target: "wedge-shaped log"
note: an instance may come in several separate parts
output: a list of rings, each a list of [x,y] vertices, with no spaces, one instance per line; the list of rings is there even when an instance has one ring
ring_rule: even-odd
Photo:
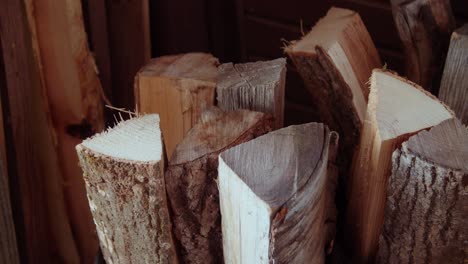
[[[391,170],[391,162],[392,154],[399,144],[413,134],[423,129],[427,129],[440,123],[445,120],[453,118],[453,113],[434,97],[415,84],[386,71],[374,70],[371,79],[371,89],[366,117],[361,138],[359,150],[353,162],[353,169],[348,188],[347,227],[347,238],[358,263],[370,263],[375,257],[380,233],[383,222],[387,185],[387,179]]]
[[[332,163],[336,153],[338,135],[334,132],[330,133],[327,127],[318,123],[310,123],[302,125],[289,127],[275,131],[225,151],[219,156],[219,186],[225,263],[324,263],[326,247],[334,236],[335,214],[334,199],[337,171]]]
[[[267,114],[245,110],[239,110],[226,112],[214,107],[203,113],[199,122],[189,132],[182,142],[177,146],[166,172],[166,186],[171,207],[174,233],[180,247],[179,251],[184,263],[223,263],[221,227],[221,218],[219,208],[219,197],[217,185],[218,171],[218,156],[220,152],[239,144],[266,133],[271,130],[272,118]]]
[[[468,227],[465,222],[468,215],[468,190],[466,184],[468,173],[468,129],[455,119],[450,119],[433,128],[429,131],[423,131],[412,137],[393,153],[393,167],[388,186],[388,196],[385,209],[385,221],[380,241],[378,259],[377,263],[463,263],[466,259],[466,239],[468,235]]]
[[[379,56],[370,36],[358,13],[350,10],[332,7],[328,12],[301,40],[294,41],[284,50],[294,63],[312,97],[312,102],[316,106],[320,119],[332,129],[338,132],[343,143],[340,144],[341,152],[340,158],[343,159],[345,170],[350,162],[354,149],[358,142],[363,120],[366,112],[369,90],[367,83],[374,68],[380,68],[381,64]]]
[[[284,117],[284,102],[286,69],[286,59],[280,58],[269,61],[263,61],[240,64],[227,63],[220,65],[218,72],[217,95],[217,102],[219,107],[225,110],[245,109],[267,113],[272,115],[275,119],[275,128],[279,128],[283,127]]]
[[[451,39],[450,46],[445,64],[445,67],[441,83],[439,94],[439,98],[449,106],[451,107],[457,116],[465,125],[468,124],[468,46],[468,24],[466,24],[461,28],[457,29],[452,35]]]
[[[160,132],[158,115],[153,114],[131,119],[120,123],[115,127],[84,141],[77,148],[81,166],[83,168],[89,202],[100,241],[102,252],[107,263],[177,263],[171,232],[171,226],[166,199],[166,193],[164,179],[164,168],[163,145]]]
[[[146,114],[153,113],[159,114],[161,121],[161,127],[164,138],[166,153],[170,159],[176,146],[183,138],[192,126],[196,124],[201,114],[206,106],[214,105],[215,95],[218,60],[209,54],[201,53],[188,53],[186,54],[164,56],[151,61],[139,71],[135,79],[135,97],[137,112]]]
[[[452,13],[451,4],[449,0],[391,0],[394,21],[402,43],[404,48],[406,63],[406,75],[408,79],[420,85],[427,90],[434,94],[438,94],[439,86],[443,70],[443,66],[450,40],[450,35],[455,28],[455,19]]]

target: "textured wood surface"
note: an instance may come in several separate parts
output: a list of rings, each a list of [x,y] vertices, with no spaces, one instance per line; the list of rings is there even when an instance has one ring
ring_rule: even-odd
[[[439,98],[449,106],[451,107],[457,116],[464,124],[468,124],[468,24],[465,24],[464,26],[456,30],[452,35],[441,84],[439,94]]]
[[[377,250],[379,237],[384,218],[384,213],[387,185],[387,179],[391,170],[391,160],[393,151],[407,138],[420,130],[429,128],[438,124],[445,120],[453,118],[453,113],[434,97],[415,84],[386,71],[374,70],[371,79],[371,91],[369,97],[369,103],[361,137],[359,149],[353,161],[352,172],[348,187],[347,197],[348,203],[346,217],[346,232],[348,245],[356,263],[373,263]]]
[[[324,263],[326,248],[334,235],[335,211],[333,199],[336,180],[336,170],[330,159],[335,157],[338,137],[336,133],[330,132],[326,126],[316,123],[307,124],[280,129],[232,148],[222,153],[219,159],[219,184],[222,221],[224,255],[226,263]]]
[[[161,126],[164,138],[165,146],[168,157],[170,158],[176,146],[183,138],[193,125],[195,125],[205,107],[210,106],[214,104],[215,96],[217,67],[219,63],[212,55],[203,53],[189,53],[185,54],[164,56],[151,61],[138,72],[135,82],[136,108],[139,113],[159,113],[161,120]]]
[[[449,0],[391,0],[394,19],[396,27],[403,45],[406,58],[406,75],[408,79],[420,85],[427,90],[437,95],[443,70],[443,66],[448,48],[451,34],[455,27],[455,20]]]
[[[77,0],[69,0],[57,2],[52,0],[31,1],[28,6],[30,17],[29,21],[34,41],[37,45],[36,55],[39,61],[44,84],[46,100],[50,106],[52,122],[55,130],[56,139],[55,146],[58,151],[58,156],[62,173],[63,190],[66,202],[66,212],[69,217],[73,236],[72,238],[76,243],[81,263],[92,263],[98,251],[99,246],[94,224],[86,196],[86,191],[82,175],[82,171],[79,167],[75,147],[84,139],[103,129],[104,124],[102,98],[103,92],[96,70],[96,65],[93,56],[89,50],[87,36],[84,28],[81,1]]]
[[[179,252],[184,263],[223,263],[223,254],[221,228],[221,219],[219,207],[219,197],[217,185],[218,173],[218,157],[219,153],[229,148],[271,131],[272,118],[266,114],[244,110],[239,110],[226,112],[214,107],[203,113],[198,123],[190,130],[185,138],[176,148],[165,175],[166,186],[171,208],[174,234],[179,246]]]
[[[468,235],[468,228],[465,222],[468,215],[468,190],[466,184],[468,172],[468,130],[456,118],[442,123],[428,131],[423,131],[412,137],[393,153],[393,164],[388,186],[388,196],[385,209],[385,221],[379,247],[377,263],[465,263],[467,254],[466,239]]]
[[[80,164],[83,169],[90,207],[94,218],[103,254],[107,263],[177,263],[176,255],[171,233],[171,224],[166,199],[166,194],[164,178],[164,160],[161,133],[159,129],[159,117],[155,115],[147,115],[128,120],[120,123],[115,127],[84,141],[77,148]]]
[[[296,66],[312,98],[312,103],[316,108],[319,118],[332,129],[338,131],[343,143],[340,147],[343,151],[342,159],[344,170],[346,172],[358,141],[367,105],[367,99],[369,92],[367,83],[370,77],[372,69],[381,67],[380,59],[375,47],[359,15],[351,10],[335,8],[331,8],[325,17],[320,20],[311,31],[300,40],[292,42],[285,50]]]
[[[279,128],[283,127],[284,119],[284,99],[286,75],[286,60],[282,58],[270,61],[265,61],[241,64],[226,63],[219,66],[218,75],[218,81],[216,90],[217,96],[217,102],[219,107],[226,110],[245,109],[267,113],[272,115],[275,119],[275,128]]]

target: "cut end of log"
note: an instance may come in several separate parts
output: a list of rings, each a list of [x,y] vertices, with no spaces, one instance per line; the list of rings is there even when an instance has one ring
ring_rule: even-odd
[[[98,134],[89,139],[83,141],[80,145],[96,153],[110,157],[123,160],[139,162],[159,162],[162,158],[162,149],[161,132],[159,126],[159,116],[156,114],[151,114],[118,123],[114,128],[110,128],[106,131]],[[76,148],[81,148],[79,144]]]
[[[170,77],[180,79],[193,79],[202,81],[215,82],[217,74],[217,68],[219,64],[218,59],[207,53],[188,53],[184,54],[163,56],[152,60],[137,73],[142,76],[153,76]]]
[[[330,239],[330,225],[326,225],[328,217],[333,215],[330,200],[334,195],[334,188],[329,188],[337,175],[330,175],[327,167],[329,156],[330,137],[336,139],[323,124],[311,123],[280,129],[232,148],[222,153],[219,159],[219,183],[225,262],[230,263],[318,263],[324,262],[326,244]],[[334,148],[337,140],[333,140]]]
[[[371,93],[369,97],[368,113],[371,121],[375,121],[381,141],[398,138],[400,136],[417,132],[423,129],[429,128],[438,124],[447,119],[453,118],[453,113],[446,106],[433,96],[418,85],[387,71],[377,69],[373,71],[371,79]]]
[[[245,109],[267,113],[272,115],[275,119],[275,124],[276,128],[282,128],[284,120],[284,101],[286,69],[286,58],[279,58],[271,61],[262,61],[240,64],[226,63],[219,66],[218,71],[217,96],[218,106],[225,110]]]

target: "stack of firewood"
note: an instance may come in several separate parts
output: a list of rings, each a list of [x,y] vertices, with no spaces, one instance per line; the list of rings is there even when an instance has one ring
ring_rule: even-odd
[[[317,122],[283,127],[286,59],[238,64],[229,63],[221,64],[210,54],[192,53],[156,58],[142,68],[135,78],[136,111],[113,127],[84,141],[76,147],[84,176],[89,203],[105,260],[109,263],[304,263],[344,262],[369,263],[461,263],[465,260],[468,229],[463,222],[467,215],[468,131],[465,126],[468,115],[468,66],[468,26],[453,33],[440,91],[441,101],[417,84],[399,76],[383,67],[377,51],[359,15],[351,10],[332,8],[302,39],[289,43],[285,52],[301,75],[311,95],[311,101],[320,118]],[[410,16],[416,7],[400,5],[396,17]],[[422,79],[432,69],[419,59]],[[434,82],[423,81],[434,92]]]

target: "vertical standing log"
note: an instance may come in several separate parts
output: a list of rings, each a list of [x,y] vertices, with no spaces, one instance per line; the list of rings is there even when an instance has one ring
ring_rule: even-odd
[[[95,221],[104,257],[107,263],[177,263],[171,232],[171,224],[166,199],[166,193],[164,179],[164,156],[162,139],[159,127],[159,117],[155,115],[149,115],[121,122],[115,127],[84,141],[76,147],[84,173],[90,207]]]
[[[296,66],[312,97],[312,101],[316,105],[320,119],[332,129],[338,132],[343,143],[339,145],[342,150],[340,157],[344,171],[347,172],[355,147],[359,141],[359,137],[366,110],[369,91],[368,82],[373,69],[381,67],[380,58],[369,34],[358,13],[350,10],[333,7],[328,11],[327,15],[318,22],[307,35],[300,40],[292,42],[285,50]]]
[[[338,137],[336,133],[330,132],[326,126],[316,123],[307,124],[280,129],[232,148],[222,153],[219,158],[219,186],[222,223],[224,255],[226,263],[324,263],[326,248],[334,236],[335,215],[333,202],[336,171],[330,163],[335,156]]]
[[[413,134],[423,129],[429,128],[438,124],[445,120],[453,118],[453,113],[434,97],[418,86],[389,72],[374,70],[371,79],[371,88],[368,107],[358,152],[354,159],[352,172],[348,187],[347,226],[347,239],[355,259],[356,263],[373,263],[377,250],[379,237],[383,222],[387,185],[387,179],[391,169],[391,155],[401,142]]]
[[[204,112],[200,120],[189,132],[182,142],[177,146],[165,175],[166,186],[171,207],[175,236],[180,247],[179,253],[185,263],[222,263],[223,256],[220,213],[219,208],[219,197],[217,185],[218,171],[218,157],[219,153],[229,148],[271,131],[272,119],[263,113],[240,110],[225,112],[215,107]]]
[[[245,109],[267,113],[272,115],[275,119],[275,128],[279,128],[283,127],[284,117],[284,99],[286,71],[286,61],[283,57],[275,60],[269,61],[240,64],[227,63],[220,65],[218,73],[218,81],[216,90],[217,94],[217,102],[219,107],[226,110]]]
[[[379,247],[378,263],[465,263],[467,254],[466,239],[468,235],[468,227],[465,222],[468,215],[468,189],[466,185],[468,174],[468,129],[455,119],[451,119],[442,123],[428,131],[424,131],[412,137],[393,153],[393,167],[388,186],[388,197],[385,210],[385,221]]]
[[[413,81],[434,94],[438,94],[439,86],[446,54],[449,44],[451,34],[455,27],[455,21],[450,4],[450,0],[391,0],[393,15],[396,27],[404,48],[406,61],[406,74],[409,80]]]
[[[450,46],[445,64],[444,72],[441,83],[439,94],[440,99],[453,109],[458,118],[465,124],[468,124],[468,24],[465,24],[464,26],[458,29],[452,34]]]
[[[164,56],[153,60],[141,69],[138,73],[135,79],[135,85],[136,107],[138,112],[143,113],[158,113],[161,119],[161,127],[164,137],[166,153],[170,159],[176,146],[183,138],[192,126],[196,124],[204,108],[214,104],[218,60],[211,55],[203,53],[189,53],[178,55]]]

